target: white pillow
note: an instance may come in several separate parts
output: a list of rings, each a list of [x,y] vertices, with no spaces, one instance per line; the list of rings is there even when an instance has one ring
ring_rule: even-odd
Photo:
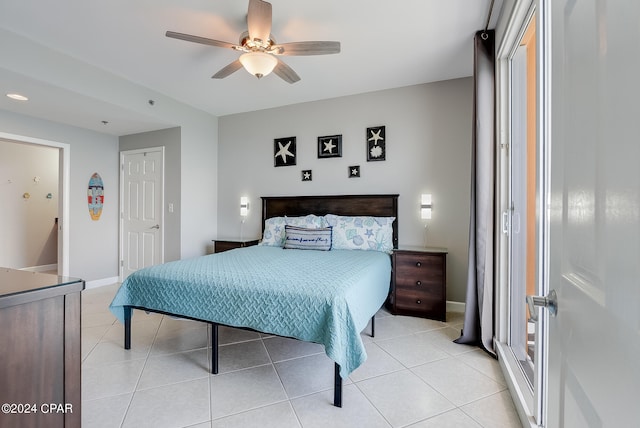
[[[305,228],[288,225],[285,225],[285,239],[284,248],[287,249],[313,250],[326,251],[331,250],[332,242],[332,227],[320,228]]]
[[[331,214],[327,214],[324,218],[328,225],[333,227],[333,238],[332,249],[347,249],[372,250],[386,252],[390,253],[393,249],[393,223],[395,217],[350,216],[340,216]]]
[[[273,217],[266,220],[264,229],[263,238],[259,245],[283,247],[285,242],[285,225],[307,228],[319,228],[323,227],[323,218],[312,214],[299,217]]]

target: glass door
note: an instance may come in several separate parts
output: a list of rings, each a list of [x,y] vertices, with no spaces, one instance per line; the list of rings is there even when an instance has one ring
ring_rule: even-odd
[[[515,5],[497,53],[498,123],[500,132],[499,202],[502,215],[502,233],[498,238],[499,253],[497,258],[499,277],[497,287],[499,301],[496,348],[505,377],[523,424],[540,427],[543,423],[546,403],[548,322],[544,315],[537,321],[531,318],[540,312],[529,313],[526,296],[545,296],[548,285],[548,214],[544,203],[548,200],[547,173],[549,162],[545,145],[548,140],[547,132],[543,126],[547,120],[547,109],[542,109],[544,77],[543,71],[547,63],[541,47],[547,43],[546,32],[542,31],[546,9],[539,0],[526,0]]]
[[[536,137],[536,46],[535,15],[529,22],[526,30],[511,60],[511,134],[509,163],[510,167],[510,181],[509,185],[510,203],[506,221],[509,240],[509,300],[510,310],[509,345],[530,387],[533,389],[536,358],[535,352],[536,328],[530,317],[526,303],[526,295],[536,295],[537,241],[538,232],[537,221],[537,189],[538,153]]]

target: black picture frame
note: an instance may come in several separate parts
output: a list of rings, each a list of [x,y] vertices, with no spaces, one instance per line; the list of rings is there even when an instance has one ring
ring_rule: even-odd
[[[359,178],[361,173],[361,169],[359,165],[355,165],[357,166],[349,166],[348,169],[348,177],[351,178]]]
[[[367,161],[386,161],[386,131],[385,126],[378,126],[376,127],[369,127],[366,132],[367,154]]]
[[[318,158],[325,158],[342,157],[342,135],[334,135],[330,136],[322,136],[317,138],[317,148]]]
[[[301,177],[302,181],[312,181],[312,170],[302,170],[301,173]]]
[[[296,136],[292,137],[274,139],[274,167],[291,166],[296,165]]]

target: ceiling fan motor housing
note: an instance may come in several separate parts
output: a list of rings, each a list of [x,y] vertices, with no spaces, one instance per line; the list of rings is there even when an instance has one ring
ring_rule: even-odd
[[[276,41],[274,37],[270,34],[269,38],[266,42],[259,39],[251,39],[248,31],[244,31],[241,35],[239,41],[239,45],[235,49],[240,51],[247,52],[253,52],[258,51],[270,53],[277,54],[281,53],[281,48],[274,48],[276,45]]]

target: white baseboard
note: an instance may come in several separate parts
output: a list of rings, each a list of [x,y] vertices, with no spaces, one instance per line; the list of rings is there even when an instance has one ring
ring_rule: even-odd
[[[58,268],[58,264],[47,264],[49,265],[44,265],[28,267],[22,268],[18,270],[21,270],[33,272],[40,272],[53,271],[57,272]]]
[[[119,276],[114,277],[106,278],[95,280],[85,282],[85,289],[91,289],[113,284],[119,282]],[[43,265],[39,266],[27,267],[18,269],[31,272],[44,272],[51,271],[56,272],[58,268],[58,264],[52,264],[48,265]]]
[[[466,304],[463,302],[447,301],[446,304],[446,311],[449,312],[457,312],[464,313],[465,311]]]
[[[88,281],[85,282],[85,289],[92,289],[102,287],[102,286],[111,285],[119,282],[119,277],[117,276],[113,277],[96,280]]]

